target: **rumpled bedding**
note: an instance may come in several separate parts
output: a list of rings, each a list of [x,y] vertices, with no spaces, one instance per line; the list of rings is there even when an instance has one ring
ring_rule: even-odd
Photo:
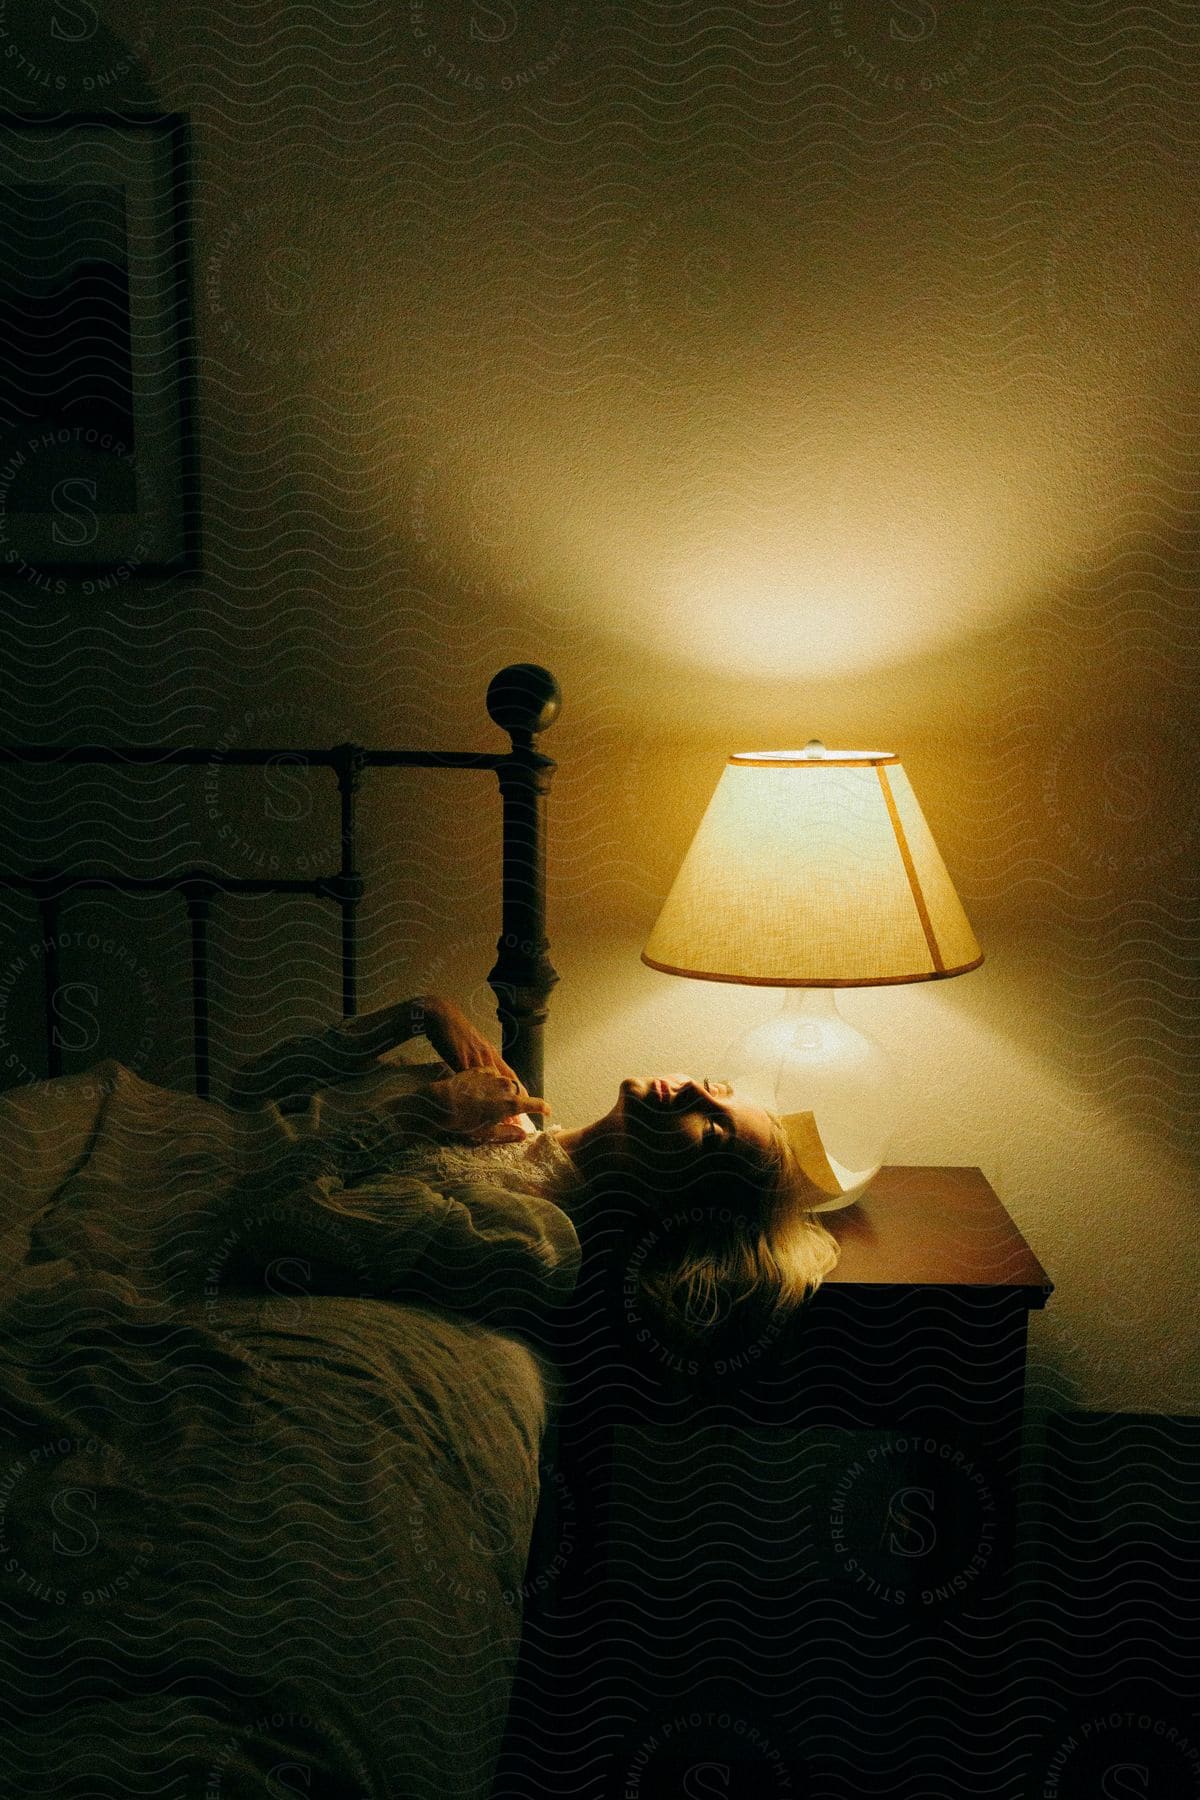
[[[3,1097],[0,1108],[0,1788],[24,1796],[238,1800],[297,1792],[316,1800],[485,1800],[500,1743],[521,1628],[521,1592],[552,1376],[526,1331],[571,1295],[579,1248],[570,1220],[549,1201],[473,1183],[445,1192],[406,1176],[346,1189],[314,1146],[293,1143],[274,1108],[246,1115],[152,1087],[111,1061],[82,1075]]]

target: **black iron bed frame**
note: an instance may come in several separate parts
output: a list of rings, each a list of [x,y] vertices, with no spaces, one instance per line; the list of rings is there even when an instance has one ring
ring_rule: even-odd
[[[63,1074],[62,1049],[55,1026],[54,1001],[59,988],[58,944],[61,906],[69,894],[90,890],[112,890],[135,894],[180,893],[185,903],[190,932],[194,1088],[199,1097],[210,1094],[209,915],[214,898],[222,894],[290,894],[314,896],[337,904],[341,917],[341,1003],[343,1019],[357,1013],[357,910],[366,886],[356,866],[356,794],[363,772],[370,768],[483,769],[497,773],[503,810],[501,930],[489,983],[496,997],[504,1055],[531,1093],[542,1093],[543,1039],[550,992],[558,977],[549,959],[546,932],[546,807],[555,763],[538,750],[536,739],[558,715],[562,698],[553,674],[537,664],[514,664],[501,669],[488,686],[486,701],[489,717],[510,736],[511,750],[499,753],[366,748],[347,742],[326,750],[249,748],[229,751],[208,747],[0,746],[0,764],[186,765],[225,764],[264,766],[287,754],[334,773],[340,797],[340,861],[335,874],[308,879],[235,877],[200,868],[160,877],[128,877],[70,872],[47,866],[25,874],[0,873],[0,889],[31,894],[36,900],[45,948],[43,968],[48,1078]]]

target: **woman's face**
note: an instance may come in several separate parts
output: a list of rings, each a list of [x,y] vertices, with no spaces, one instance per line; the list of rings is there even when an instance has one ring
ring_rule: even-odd
[[[595,1129],[604,1128],[607,1149],[617,1162],[664,1175],[702,1173],[706,1158],[716,1155],[727,1165],[730,1157],[761,1164],[777,1148],[777,1125],[769,1111],[737,1097],[728,1082],[700,1081],[678,1073],[655,1077],[628,1077],[621,1082],[615,1105]]]

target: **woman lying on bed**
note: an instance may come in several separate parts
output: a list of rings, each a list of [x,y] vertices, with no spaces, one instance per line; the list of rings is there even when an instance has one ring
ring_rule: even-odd
[[[276,1106],[299,1140],[314,1140],[330,1155],[341,1179],[352,1185],[388,1172],[467,1177],[482,1174],[554,1200],[585,1233],[621,1207],[642,1239],[633,1267],[640,1299],[666,1336],[692,1345],[767,1335],[810,1295],[837,1262],[837,1243],[808,1210],[821,1198],[799,1167],[777,1116],[736,1096],[728,1083],[676,1075],[624,1078],[610,1111],[586,1126],[535,1130],[530,1115],[549,1116],[547,1101],[528,1094],[501,1056],[450,1000],[424,995],[343,1024],[317,1037],[290,1040],[242,1071],[230,1103]],[[441,1060],[432,1065],[389,1064],[385,1053],[422,1034]]]

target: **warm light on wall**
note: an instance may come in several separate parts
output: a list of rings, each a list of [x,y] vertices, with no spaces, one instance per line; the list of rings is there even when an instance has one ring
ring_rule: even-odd
[[[719,424],[708,418],[685,440],[681,421],[643,415],[637,393],[612,394],[598,378],[596,394],[576,398],[574,413],[508,419],[502,441],[465,395],[450,437],[431,421],[385,451],[396,481],[389,508],[428,560],[431,591],[513,604],[539,618],[555,607],[643,661],[768,681],[838,679],[929,656],[1026,612],[1107,526],[1111,488],[1129,451],[1124,422],[1061,385],[1025,401],[980,382],[950,417],[936,399],[895,375],[887,391],[865,390],[846,374],[838,392],[806,393],[807,427],[793,392],[775,394],[768,418],[760,392],[732,391]]]

